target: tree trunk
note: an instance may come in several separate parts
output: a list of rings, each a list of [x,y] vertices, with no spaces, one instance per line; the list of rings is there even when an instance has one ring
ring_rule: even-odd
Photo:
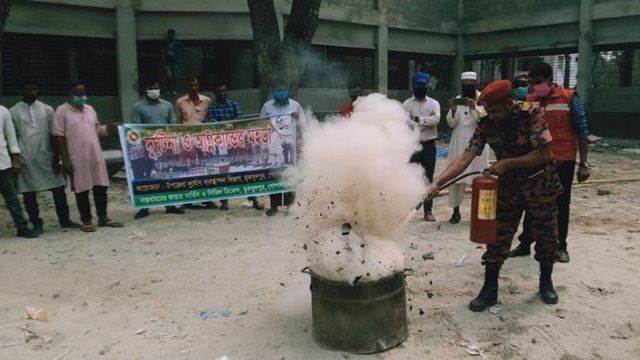
[[[293,0],[291,15],[285,30],[284,39],[280,41],[280,34],[273,0],[248,0],[254,39],[254,49],[257,59],[260,88],[260,100],[264,102],[269,98],[269,89],[272,82],[276,79],[282,79],[288,84],[292,96],[297,93],[300,77],[304,68],[304,56],[310,45],[318,23],[318,17],[321,0]]]
[[[2,51],[4,31],[5,25],[9,15],[11,0],[0,0],[0,95],[2,92]]]

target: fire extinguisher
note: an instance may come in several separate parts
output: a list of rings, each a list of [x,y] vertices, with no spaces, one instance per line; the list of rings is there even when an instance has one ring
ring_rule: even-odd
[[[470,241],[483,244],[493,244],[497,239],[497,222],[496,218],[497,212],[497,198],[498,180],[486,173],[473,179],[472,186],[471,212],[470,227]]]

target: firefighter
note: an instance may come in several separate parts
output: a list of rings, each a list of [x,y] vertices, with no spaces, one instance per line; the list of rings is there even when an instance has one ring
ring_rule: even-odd
[[[512,87],[510,81],[499,80],[489,84],[484,90],[478,100],[478,104],[484,106],[488,115],[479,120],[478,125],[464,153],[454,160],[428,188],[428,198],[433,198],[438,192],[438,188],[463,172],[476,156],[480,156],[486,143],[495,151],[497,160],[489,169],[491,174],[498,175],[497,204],[496,220],[497,224],[496,242],[488,246],[482,258],[485,268],[485,281],[480,293],[469,305],[470,310],[480,312],[497,303],[499,270],[509,254],[510,246],[524,210],[533,223],[531,236],[535,238],[535,258],[540,264],[540,274],[539,293],[542,300],[548,304],[558,303],[558,296],[554,289],[552,281],[552,273],[558,247],[557,236],[557,215],[556,198],[562,191],[558,176],[551,160],[550,143],[552,139],[548,130],[543,114],[528,103],[516,103],[512,98]],[[471,214],[473,222],[475,214]]]

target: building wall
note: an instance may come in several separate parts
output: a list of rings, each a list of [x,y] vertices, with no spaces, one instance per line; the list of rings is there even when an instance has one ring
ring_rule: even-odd
[[[377,88],[387,92],[387,51],[394,51],[446,55],[457,55],[463,50],[466,56],[580,47],[581,0],[544,0],[532,1],[460,0],[462,11],[458,10],[458,2],[453,0],[323,0],[314,44],[376,50]],[[190,40],[251,40],[252,34],[246,1],[202,0],[25,0],[14,2],[6,28],[7,32],[107,38],[117,38],[120,50],[118,65],[121,71],[120,97],[93,98],[103,120],[113,121],[128,117],[128,109],[137,96],[136,61],[135,40],[164,40],[167,28],[175,28],[179,39]],[[640,42],[640,0],[583,0],[593,2],[588,38],[592,46]],[[602,134],[629,134],[628,127],[638,128],[633,119],[639,111],[638,88],[588,88],[587,98],[594,129],[602,130]],[[322,111],[338,108],[347,98],[344,91],[339,89],[302,89],[299,95],[302,102]],[[260,111],[255,90],[242,90],[234,94],[246,104],[246,112]],[[287,21],[292,0],[275,0],[276,10],[281,25]],[[388,91],[390,96],[396,96],[401,100],[407,96],[403,91]],[[453,95],[453,91],[436,94],[444,100]]]
[[[203,2],[194,0],[26,0],[15,3],[6,28],[7,32],[112,38],[118,38],[117,9],[131,7],[135,16],[135,40],[165,40],[167,28],[175,29],[179,40],[252,40],[252,30],[246,1],[215,0]],[[416,0],[403,0],[391,2],[382,0],[325,0],[322,4],[319,24],[312,43],[319,45],[371,49],[384,48],[384,51],[398,51],[452,55],[456,53],[457,16],[456,7],[449,6],[450,0],[440,0],[427,2]],[[128,92],[115,107],[112,97],[94,98],[94,104],[104,121],[119,121],[128,117],[128,109],[137,96],[135,80],[128,77],[124,80],[132,83],[122,87]],[[347,98],[345,89],[300,89],[299,100],[317,111],[337,111]],[[243,103],[247,113],[258,113],[260,108],[257,90],[241,90],[230,93]],[[290,13],[291,0],[275,0],[276,10],[283,23]],[[123,52],[118,55],[123,64],[134,64],[137,54]],[[380,30],[382,26],[388,33],[388,39],[380,45]]]
[[[464,43],[465,55],[496,54],[511,54],[527,51],[570,48],[579,49],[581,0],[565,0],[509,1],[509,6],[505,6],[505,1],[485,0],[464,0],[464,13],[461,29],[464,34]],[[638,87],[598,88],[592,85],[588,89],[587,99],[593,132],[604,135],[628,137],[631,133],[640,136],[640,123],[636,120],[640,114],[640,104],[637,100],[640,92]],[[640,43],[640,1],[626,0],[593,0],[590,31],[588,37],[594,46],[613,44]]]

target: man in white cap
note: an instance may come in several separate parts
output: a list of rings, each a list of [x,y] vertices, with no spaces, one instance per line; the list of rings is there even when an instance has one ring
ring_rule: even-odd
[[[448,159],[447,160],[449,164],[464,152],[475,130],[478,119],[484,116],[484,109],[475,103],[480,94],[477,89],[477,73],[470,71],[461,73],[462,87],[462,95],[458,95],[455,99],[449,99],[448,104],[450,109],[446,116],[447,122],[452,129],[451,141],[449,147]],[[466,186],[471,184],[473,177],[468,177],[449,187],[449,206],[453,208],[453,213],[449,221],[452,224],[457,224],[461,219],[459,207],[463,200]],[[482,171],[488,167],[487,151],[484,151],[481,156],[476,157],[467,169],[467,173],[477,171]]]

